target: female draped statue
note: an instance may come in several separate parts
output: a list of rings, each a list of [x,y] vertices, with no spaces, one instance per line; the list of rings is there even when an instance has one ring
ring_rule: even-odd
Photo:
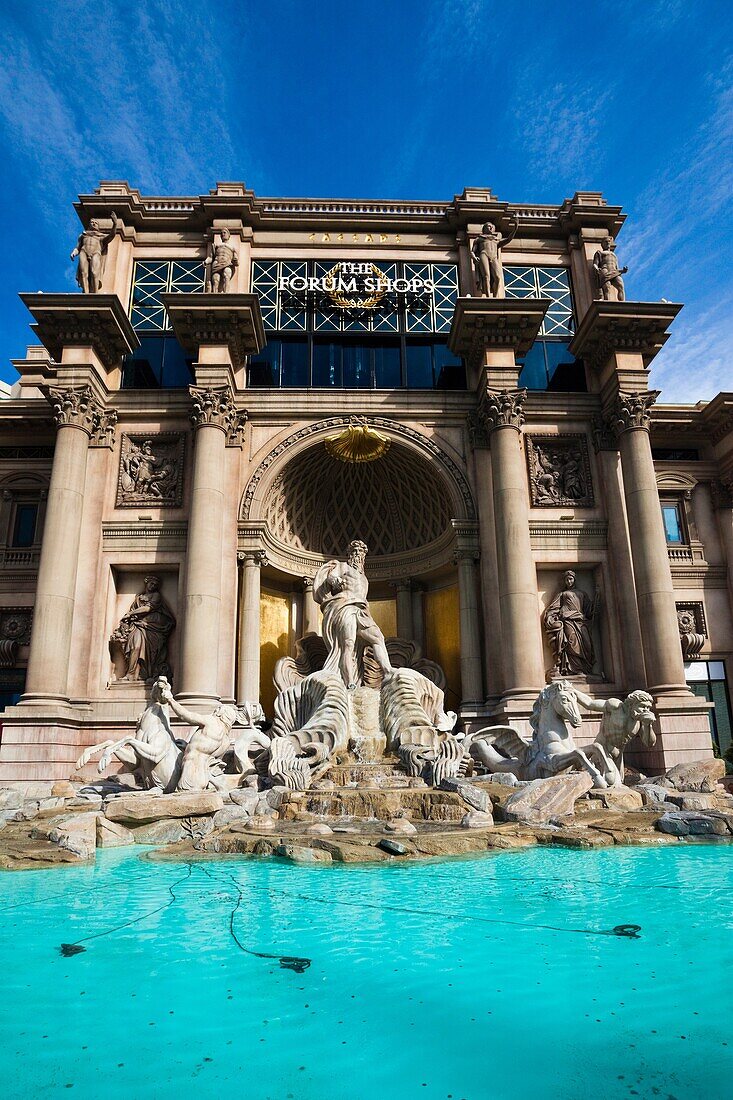
[[[121,619],[110,640],[120,645],[126,662],[126,672],[122,680],[135,681],[142,679],[154,679],[169,672],[167,661],[169,637],[176,624],[175,616],[160,591],[160,578],[154,575],[145,577],[143,590],[136,595],[130,608]]]
[[[555,660],[554,673],[561,676],[576,675],[592,674],[595,658],[591,629],[596,610],[595,602],[584,592],[575,587],[576,578],[572,569],[564,573],[564,589],[558,593],[544,613],[544,624],[552,647]]]

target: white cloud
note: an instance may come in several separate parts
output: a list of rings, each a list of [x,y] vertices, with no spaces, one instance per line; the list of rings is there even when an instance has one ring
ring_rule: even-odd
[[[722,390],[733,391],[733,293],[729,293],[703,311],[682,312],[672,328],[670,338],[652,365],[650,384],[662,390],[661,401],[673,403],[695,403],[702,400],[709,400]]]

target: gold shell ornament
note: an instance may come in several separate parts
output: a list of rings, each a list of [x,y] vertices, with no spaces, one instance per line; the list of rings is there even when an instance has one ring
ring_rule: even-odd
[[[390,447],[391,440],[386,436],[369,427],[366,418],[352,418],[346,428],[337,434],[326,438],[325,443],[326,449],[331,456],[343,462],[356,463],[373,461],[382,457]]]

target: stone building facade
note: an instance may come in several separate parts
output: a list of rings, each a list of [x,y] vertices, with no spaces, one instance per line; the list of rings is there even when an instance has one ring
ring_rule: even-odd
[[[730,746],[728,678],[733,667],[733,394],[692,406],[667,406],[649,386],[648,370],[681,307],[626,299],[602,267],[625,216],[596,192],[578,193],[558,206],[511,204],[477,187],[446,202],[263,199],[239,183],[220,184],[206,196],[149,198],[115,180],[78,200],[87,293],[23,294],[39,343],[14,364],[21,378],[0,400],[0,783],[44,784],[70,776],[83,747],[131,732],[155,674],[168,674],[178,697],[205,710],[219,701],[260,700],[271,718],[273,665],[320,625],[311,582],[318,566],[359,537],[367,543],[371,607],[385,634],[410,642],[446,671],[448,701],[467,727],[509,720],[526,733],[533,700],[549,676],[569,675],[597,698],[651,690],[658,714],[657,747],[635,761],[652,772]],[[496,227],[502,284],[481,295],[480,243],[486,222]],[[590,715],[578,741],[591,741],[597,729]],[[367,455],[347,442],[364,436]]]

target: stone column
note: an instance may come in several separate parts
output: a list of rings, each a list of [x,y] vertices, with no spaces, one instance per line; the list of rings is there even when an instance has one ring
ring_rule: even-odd
[[[310,633],[319,633],[319,609],[313,597],[313,578],[307,577],[303,577],[303,593],[302,597],[303,617],[303,635]]]
[[[195,428],[195,446],[183,599],[185,613],[181,651],[180,698],[203,704],[218,701],[219,622],[221,606],[224,499],[224,475],[227,434],[234,427],[237,417],[231,388],[205,389],[190,387],[193,404],[192,420]]]
[[[242,565],[240,591],[239,643],[239,659],[237,677],[237,699],[239,703],[259,701],[260,695],[260,613],[261,567],[267,561],[264,552],[259,550],[241,552],[239,558]]]
[[[713,507],[716,514],[718,528],[726,560],[728,587],[732,605],[733,605],[733,477],[729,480],[723,479],[711,483],[711,495]]]
[[[652,694],[689,694],[685,680],[673,586],[650,442],[650,410],[659,394],[655,391],[618,394],[612,414],[612,423],[618,437],[640,622],[648,687]]]
[[[476,533],[474,529],[468,537],[459,531],[455,556],[458,576],[460,631],[460,656],[462,708],[476,708],[484,703],[481,651],[481,635],[475,563],[479,555]]]
[[[600,416],[594,422],[594,444],[602,479],[608,524],[608,556],[622,642],[622,651],[619,655],[626,687],[631,690],[646,686],[647,682],[630,544],[617,444],[614,436]]]
[[[413,583],[412,588],[412,602],[413,634],[415,643],[424,651],[426,642],[425,637],[424,602],[424,585]]]
[[[541,637],[536,571],[531,548],[527,478],[520,431],[524,421],[523,406],[527,390],[493,391],[486,389],[479,411],[485,429],[490,435],[502,651],[503,655],[503,697],[534,696],[543,683]]]
[[[89,385],[80,388],[50,389],[49,396],[58,430],[52,469],[35,600],[33,626],[24,702],[62,700],[68,697],[68,684],[78,560],[87,465],[87,454],[90,437],[105,416]]]
[[[393,584],[396,594],[396,609],[397,631],[398,637],[407,641],[414,641],[413,613],[411,587],[411,581],[403,580]]]

